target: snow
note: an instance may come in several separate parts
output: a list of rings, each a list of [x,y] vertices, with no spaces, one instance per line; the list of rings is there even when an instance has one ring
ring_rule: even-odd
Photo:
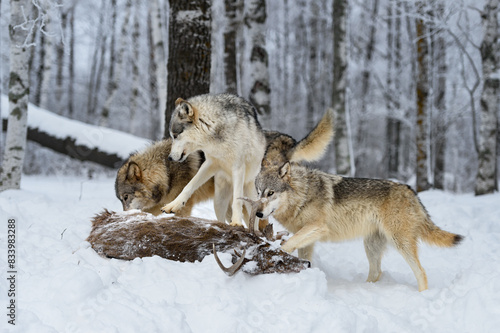
[[[100,150],[109,154],[115,154],[124,159],[128,158],[131,152],[141,150],[148,145],[150,141],[133,135],[101,126],[97,126],[70,119],[38,107],[29,102],[28,111],[28,127],[32,128],[36,128],[57,138],[63,139],[69,137],[74,138],[77,145],[82,145],[91,149],[98,147]],[[9,105],[7,96],[1,94],[2,118],[8,118]]]
[[[460,246],[449,250],[421,245],[420,258],[429,278],[429,290],[419,293],[415,278],[409,267],[393,248],[388,251],[382,263],[383,275],[378,283],[366,283],[368,265],[361,240],[338,243],[322,243],[317,245],[312,268],[297,274],[248,276],[241,272],[230,278],[219,269],[212,255],[197,263],[181,263],[154,257],[125,261],[105,259],[96,254],[85,240],[91,229],[90,218],[104,208],[119,211],[121,206],[114,194],[114,179],[102,178],[89,180],[67,177],[24,176],[20,189],[0,193],[0,212],[2,223],[0,234],[0,265],[3,276],[0,280],[1,327],[8,331],[31,332],[331,332],[495,332],[500,326],[500,222],[500,194],[475,197],[470,194],[456,195],[439,191],[429,191],[421,194],[422,201],[437,224],[446,230],[462,234],[466,237]],[[7,219],[16,219],[17,276],[16,285],[16,329],[7,323],[8,288],[7,273]],[[210,202],[194,208],[194,215],[205,218],[215,218]],[[230,256],[221,252],[221,259],[225,265],[229,264]]]

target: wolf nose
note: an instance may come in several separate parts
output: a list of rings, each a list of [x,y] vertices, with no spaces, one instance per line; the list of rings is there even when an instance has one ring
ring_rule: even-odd
[[[173,159],[169,154],[168,159],[169,161],[173,161]]]
[[[257,212],[256,215],[258,218],[262,218],[264,216],[262,212]]]

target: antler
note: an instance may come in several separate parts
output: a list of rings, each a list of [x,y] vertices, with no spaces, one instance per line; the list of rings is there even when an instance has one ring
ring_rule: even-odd
[[[250,214],[249,225],[248,227],[250,232],[254,233],[255,234],[259,232],[259,224],[254,222],[256,222],[256,213],[257,211],[260,207],[263,199],[256,200],[252,200],[246,197],[240,197],[242,198],[238,198],[238,199],[249,202],[251,206],[251,210]]]
[[[241,267],[245,258],[246,251],[244,248],[243,254],[238,253],[236,250],[234,250],[235,254],[240,257],[235,264],[234,264],[228,268],[225,267],[221,262],[218,256],[216,251],[215,244],[213,244],[213,253],[216,261],[220,268],[229,276],[231,276],[235,274]]]

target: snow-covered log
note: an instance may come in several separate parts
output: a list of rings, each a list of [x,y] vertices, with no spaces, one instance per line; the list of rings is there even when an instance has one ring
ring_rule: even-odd
[[[48,111],[29,104],[28,125],[28,139],[38,143],[57,152],[61,153],[82,161],[91,161],[112,168],[116,168],[133,152],[143,148],[150,142],[148,140],[115,130],[99,126],[87,124],[60,116]],[[2,108],[4,111],[7,107],[8,101],[6,97],[2,96]],[[3,129],[7,128],[7,122],[6,115],[2,115],[3,121]]]
[[[299,272],[310,267],[310,263],[284,252],[273,242],[267,241],[250,232],[242,227],[234,227],[227,224],[195,217],[157,216],[135,210],[120,213],[105,211],[96,216],[92,221],[92,230],[87,240],[95,251],[105,257],[129,260],[156,255],[171,260],[186,262],[200,261],[206,256],[216,252],[227,252],[233,254],[233,260],[238,266],[233,266],[230,275],[240,268],[243,272],[253,275],[271,273],[286,273]]]

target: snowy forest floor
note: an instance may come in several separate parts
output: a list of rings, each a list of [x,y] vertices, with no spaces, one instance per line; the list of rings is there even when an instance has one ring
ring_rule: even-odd
[[[0,245],[2,327],[8,331],[33,332],[324,332],[494,332],[500,325],[500,194],[475,197],[471,194],[458,195],[436,191],[422,192],[421,199],[437,225],[446,230],[464,235],[465,241],[457,248],[443,249],[422,244],[419,256],[429,278],[429,290],[419,293],[414,275],[399,254],[390,247],[382,261],[383,275],[378,283],[366,283],[368,264],[361,240],[338,243],[322,243],[317,245],[313,259],[313,267],[297,274],[248,276],[241,272],[229,278],[219,269],[212,255],[197,263],[180,263],[156,257],[125,261],[105,259],[96,254],[85,240],[91,229],[90,219],[104,209],[121,210],[121,205],[114,195],[114,179],[83,180],[73,177],[24,176],[21,190],[0,193],[0,211],[2,218]],[[8,324],[7,238],[7,219],[16,220],[17,277],[16,290],[16,327]],[[194,208],[195,216],[215,219],[211,202]],[[231,256],[222,254],[222,258],[227,265]]]

